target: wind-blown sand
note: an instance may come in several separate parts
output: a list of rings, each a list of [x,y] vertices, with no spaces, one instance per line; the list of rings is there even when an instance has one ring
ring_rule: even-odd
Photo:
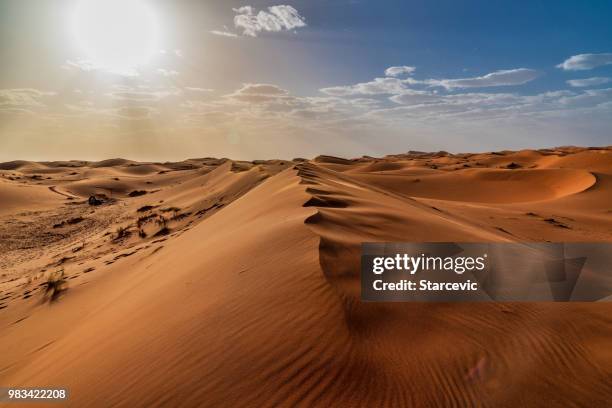
[[[612,399],[612,308],[608,303],[572,304],[489,303],[468,304],[361,303],[359,297],[359,244],[364,241],[612,241],[612,148],[558,148],[549,150],[452,155],[415,153],[353,160],[322,156],[313,160],[240,162],[223,159],[193,159],[178,163],[138,163],[120,159],[97,162],[36,163],[20,161],[0,164],[0,386],[54,386],[70,388],[70,407],[204,406],[209,407],[316,406],[505,406],[606,406]],[[65,282],[57,293],[44,291],[49,276],[63,270]],[[97,207],[86,203],[91,194],[105,201]]]

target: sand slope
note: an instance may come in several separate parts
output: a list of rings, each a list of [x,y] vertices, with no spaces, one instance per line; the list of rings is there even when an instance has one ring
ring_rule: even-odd
[[[267,161],[249,162],[197,158],[182,163],[140,164],[120,159],[96,163],[37,163],[37,170],[54,169],[50,179],[21,172],[24,163],[0,165],[0,197],[14,204],[0,212],[0,385],[63,386],[71,389],[70,407],[196,406],[361,406],[365,407],[430,406],[603,406],[612,399],[611,309],[607,304],[400,304],[362,303],[359,299],[359,244],[364,241],[508,241],[533,240],[612,241],[612,150],[561,149],[464,155],[412,153],[381,158],[342,159],[324,156],[308,162]],[[53,299],[43,288],[48,275],[63,269],[66,283]],[[84,200],[104,183],[110,190],[101,206],[91,207]]]

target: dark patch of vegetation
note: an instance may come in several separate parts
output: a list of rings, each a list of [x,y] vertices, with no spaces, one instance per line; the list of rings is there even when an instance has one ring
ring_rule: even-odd
[[[201,210],[196,213],[196,216],[200,216],[203,215],[209,211],[219,208],[223,207],[224,204],[215,204],[210,207],[205,209],[203,209]]]
[[[142,229],[139,229],[139,237],[142,239],[146,238],[147,236],[146,232]]]
[[[67,225],[74,225],[84,221],[84,218],[80,217],[76,217],[65,221],[63,221],[59,223],[53,225],[53,228],[61,228]]]
[[[79,223],[85,220],[81,217],[74,217],[76,218],[69,219],[67,222],[67,224],[74,225]]]
[[[166,226],[164,226],[153,236],[155,237],[164,236],[169,234],[170,233],[170,229]]]
[[[148,215],[139,217],[137,220],[137,224],[138,228],[140,228],[145,224],[152,219],[156,217],[156,215],[154,214],[150,214]]]
[[[155,206],[150,205],[146,205],[144,206],[143,206],[138,209],[137,208],[137,212],[146,212],[151,210],[157,207]]]
[[[555,218],[549,218],[544,220],[546,222],[557,227],[566,229],[570,229],[570,227],[563,223],[554,219]]]
[[[141,190],[134,190],[127,195],[130,197],[136,197],[141,196],[147,194],[147,191]]]
[[[512,162],[506,166],[506,168],[511,169],[517,169],[523,167],[519,164],[514,162]]]
[[[131,233],[128,229],[128,228],[121,226],[120,226],[116,229],[115,234],[113,240],[117,241],[118,240],[129,237]]]
[[[63,292],[67,290],[66,284],[65,273],[63,269],[52,273],[48,276],[47,281],[42,283],[41,285],[44,291],[44,296],[51,302],[56,301]]]
[[[152,236],[156,237],[167,235],[171,232],[167,225],[167,219],[164,217],[160,215],[156,220],[157,225],[160,226],[160,230]]]
[[[171,218],[172,221],[179,221],[186,218],[192,214],[191,212],[189,212],[185,213],[179,214],[181,213],[175,213]]]
[[[167,219],[163,216],[159,215],[155,222],[156,222],[157,225],[165,227],[167,224]]]
[[[102,204],[103,204],[104,201],[103,200],[98,198],[95,196],[90,196],[88,200],[88,204],[91,206],[98,206]]]
[[[160,210],[162,212],[179,212],[181,209],[177,207],[168,207]]]

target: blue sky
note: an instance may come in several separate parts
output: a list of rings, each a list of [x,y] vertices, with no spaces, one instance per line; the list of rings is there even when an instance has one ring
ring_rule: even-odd
[[[302,0],[298,1],[92,0],[5,0],[0,6],[0,156],[5,159],[88,158],[127,156],[138,159],[178,159],[193,155],[213,155],[239,158],[309,156],[323,153],[350,156],[395,153],[411,149],[426,150],[478,151],[568,145],[612,145],[612,1],[428,1]]]

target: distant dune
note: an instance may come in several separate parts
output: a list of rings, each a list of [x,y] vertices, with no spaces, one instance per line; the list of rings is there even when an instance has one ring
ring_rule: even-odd
[[[573,406],[604,407],[612,400],[612,308],[609,303],[495,303],[469,304],[365,303],[360,301],[359,270],[360,242],[387,241],[540,242],[547,241],[612,242],[612,148],[564,148],[465,154],[411,152],[379,158],[365,157],[353,159],[320,156],[312,160],[265,160],[252,162],[210,158],[192,159],[177,163],[140,163],[122,159],[40,163],[16,161],[0,165],[0,386],[53,386],[70,388],[70,407],[200,406],[211,407],[315,406],[325,407],[536,406],[559,407]]]

